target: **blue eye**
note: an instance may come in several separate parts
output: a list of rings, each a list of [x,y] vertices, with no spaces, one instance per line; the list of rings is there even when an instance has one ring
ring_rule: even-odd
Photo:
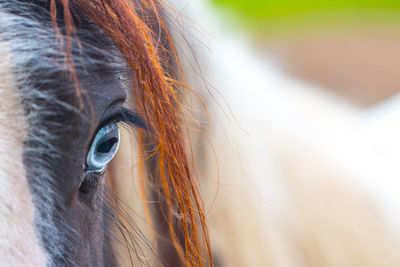
[[[107,165],[112,159],[115,155],[118,149],[120,139],[120,135],[118,127],[116,123],[110,123],[99,130],[96,135],[93,141],[90,149],[87,156],[87,166],[90,171],[100,172],[104,171]]]

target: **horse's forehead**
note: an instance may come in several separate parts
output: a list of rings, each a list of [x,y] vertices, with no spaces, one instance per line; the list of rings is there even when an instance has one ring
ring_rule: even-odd
[[[0,256],[0,262],[8,266],[34,266],[44,265],[46,259],[40,247],[35,233],[34,224],[34,207],[27,183],[23,161],[23,142],[27,134],[27,126],[23,116],[23,109],[19,101],[18,91],[15,85],[12,70],[10,63],[7,44],[0,41],[0,150]]]

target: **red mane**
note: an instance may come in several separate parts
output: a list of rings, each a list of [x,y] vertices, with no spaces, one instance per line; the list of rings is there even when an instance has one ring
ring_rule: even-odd
[[[166,57],[168,46],[174,50],[165,24],[158,14],[162,7],[166,8],[165,4],[157,0],[152,1],[142,0],[137,1],[123,0],[60,0],[64,10],[65,30],[67,37],[74,34],[74,25],[70,5],[77,6],[87,16],[104,30],[121,52],[136,78],[133,85],[137,111],[147,120],[151,134],[149,138],[144,130],[140,134],[140,145],[143,152],[149,147],[146,141],[151,137],[153,151],[149,157],[155,157],[157,167],[152,166],[154,188],[162,199],[160,210],[169,229],[169,237],[183,266],[198,266],[213,265],[212,261],[209,237],[202,201],[199,196],[197,182],[193,177],[186,147],[184,118],[182,112],[181,94],[177,89],[180,83],[174,81],[166,66],[171,56]],[[161,47],[157,39],[158,34],[153,33],[149,24],[150,20],[145,14],[152,14],[167,36],[168,44]],[[56,23],[56,0],[51,0],[51,10],[55,27]],[[64,46],[66,57],[72,58],[71,48],[68,43]],[[73,61],[69,60],[70,70],[74,73]],[[172,52],[175,62],[180,65],[176,54]],[[179,219],[174,218],[174,214],[179,214]],[[143,157],[142,164],[149,159]],[[76,78],[76,85],[78,89],[78,82]]]

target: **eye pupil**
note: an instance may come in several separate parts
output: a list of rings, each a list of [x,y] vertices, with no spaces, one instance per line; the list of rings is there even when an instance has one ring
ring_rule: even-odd
[[[114,137],[111,138],[107,140],[108,141],[103,142],[97,146],[96,151],[99,153],[109,153],[113,147],[118,141],[118,138]]]

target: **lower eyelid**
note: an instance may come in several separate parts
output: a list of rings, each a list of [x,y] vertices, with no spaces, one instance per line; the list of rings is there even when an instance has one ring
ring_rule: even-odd
[[[106,164],[102,169],[94,169],[87,167],[84,169],[84,175],[87,175],[91,173],[104,174],[106,170],[106,166],[107,168]]]

